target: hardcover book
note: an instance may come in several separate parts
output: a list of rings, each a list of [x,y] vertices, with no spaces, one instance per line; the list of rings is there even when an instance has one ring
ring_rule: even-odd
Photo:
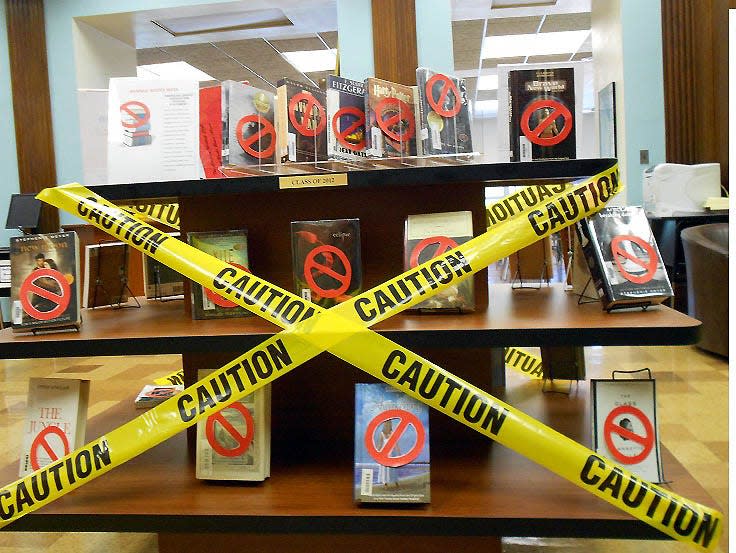
[[[418,155],[417,144],[417,101],[418,93],[417,88],[371,77],[365,80],[366,153],[371,157],[402,157]]]
[[[82,301],[82,307],[87,308],[125,303],[129,300],[128,275],[128,246],[121,242],[108,242],[97,244],[93,244],[85,246],[85,268]]]
[[[325,107],[326,103],[325,93],[319,88],[289,79],[284,78],[277,82],[277,137],[278,159],[282,162],[314,162],[327,160],[327,116]]]
[[[200,159],[204,172],[205,178],[218,178],[223,176],[220,167],[222,163],[223,139],[222,122],[222,85],[199,88],[199,145]]]
[[[296,292],[306,299],[324,307],[330,307],[349,299],[361,291],[362,283],[362,270],[360,228],[359,219],[336,219],[338,220],[296,221],[291,223],[292,263]]]
[[[509,99],[509,122],[511,161],[529,161],[547,159],[576,159],[576,151],[574,69],[569,67],[509,71],[508,81]]]
[[[239,230],[200,232],[191,232],[187,235],[189,244],[202,251],[239,268],[247,270],[249,266],[247,238],[247,229]],[[192,319],[210,319],[240,317],[252,315],[249,311],[203,287],[202,285],[192,282]]]
[[[25,421],[23,429],[23,447],[20,459],[19,476],[22,477],[48,465],[74,450],[84,445],[89,393],[89,381],[76,379],[44,378],[29,378],[28,395]]]
[[[81,323],[80,309],[81,305],[80,294],[79,239],[74,231],[48,234],[28,235],[10,238],[11,290],[12,319],[14,332],[27,332],[35,330],[65,327],[78,327]]]
[[[438,73],[426,68],[417,68],[416,73],[419,98],[419,139],[422,144],[422,150],[425,155],[473,153],[468,93],[464,79]]]
[[[412,215],[408,216],[405,225],[404,269],[409,270],[468,241],[473,237],[472,215],[470,211],[436,213]],[[412,309],[425,310],[450,310],[464,312],[475,311],[474,278],[468,278],[463,281],[453,285],[417,305]],[[438,266],[435,277],[439,279],[444,275]]]
[[[178,272],[148,255],[143,255],[143,275],[145,295],[146,299],[151,300],[156,300],[171,299],[182,296],[184,292],[184,277]],[[180,237],[180,232],[167,233],[173,237]]]
[[[328,158],[336,160],[353,160],[366,158],[365,147],[365,116],[364,83],[333,75],[328,75],[326,96],[328,123]]]
[[[184,390],[184,384],[159,385],[155,384],[146,384],[141,390],[136,397],[134,401],[136,408],[145,409],[150,408],[163,402]]]
[[[223,127],[222,138],[223,143],[222,156],[222,165],[248,165],[273,164],[275,159],[276,143],[275,114],[275,94],[236,81],[228,80],[222,83],[222,123]]]
[[[609,310],[615,307],[658,304],[673,296],[671,285],[643,207],[637,206],[621,207],[606,207],[593,216],[580,221],[576,227],[583,252],[591,273],[593,284],[604,309]]]
[[[430,503],[430,468],[429,415],[427,406],[385,383],[357,383],[355,387],[354,500],[359,503]]]
[[[268,385],[223,409],[217,413],[197,422],[196,474],[196,478],[207,480],[262,481],[270,476],[271,440],[271,386]],[[199,370],[198,379],[204,378],[213,371]]]

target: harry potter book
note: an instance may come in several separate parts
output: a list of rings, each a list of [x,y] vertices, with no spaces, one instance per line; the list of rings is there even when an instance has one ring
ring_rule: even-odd
[[[280,162],[314,162],[327,160],[327,128],[326,97],[324,92],[316,87],[285,78],[278,81],[277,86],[277,155]]]
[[[275,94],[235,81],[230,80],[222,82],[222,98],[223,148],[222,165],[253,165],[274,163],[276,146],[275,111]]]
[[[365,80],[366,153],[371,157],[396,157],[415,156],[419,153],[417,147],[417,111],[416,100],[418,93],[415,87],[409,86],[371,77]]]
[[[348,160],[363,159],[368,156],[365,152],[365,118],[364,83],[333,75],[329,75],[327,81],[327,89],[326,93],[328,122],[328,158],[336,160]]]

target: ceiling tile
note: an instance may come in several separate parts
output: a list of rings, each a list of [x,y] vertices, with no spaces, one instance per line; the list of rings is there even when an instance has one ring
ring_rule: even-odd
[[[322,38],[327,44],[331,48],[338,48],[338,34],[335,30],[331,32],[323,32],[319,34]]]
[[[460,21],[452,21],[454,67],[455,71],[475,69],[478,67],[481,47],[484,20],[464,20]]]
[[[532,56],[528,57],[528,63],[537,63],[560,62],[566,62],[570,60],[572,53],[567,54],[544,55]]]
[[[489,18],[486,32],[486,36],[499,36],[521,34],[531,34],[536,33],[542,20],[542,16],[531,16],[527,17],[503,18]]]
[[[488,58],[483,60],[482,68],[491,68],[495,67],[500,64],[519,64],[524,63],[526,58],[523,56],[517,56],[519,57],[501,58]]]
[[[472,99],[475,97],[477,82],[477,77],[469,77],[465,78],[466,88],[466,92],[469,98]]]
[[[315,37],[279,40],[271,40],[270,42],[275,48],[281,52],[308,51],[325,49],[325,46],[319,38],[315,36]]]
[[[573,61],[580,61],[588,59],[592,59],[593,54],[589,51],[585,52],[579,52],[573,56]]]
[[[299,72],[281,56],[279,55],[262,39],[252,39],[248,40],[222,42],[215,45],[260,75],[265,79],[275,85],[278,80],[285,77],[301,81],[305,80],[303,75]]]
[[[541,32],[558,32],[563,31],[586,30],[591,29],[591,18],[590,13],[573,13],[571,14],[553,14],[547,15],[541,29]]]

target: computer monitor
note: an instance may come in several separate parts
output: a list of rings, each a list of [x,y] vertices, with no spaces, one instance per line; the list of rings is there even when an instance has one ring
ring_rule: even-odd
[[[34,193],[28,194],[12,194],[6,222],[6,229],[30,229],[35,231],[39,224],[42,202],[35,197]]]

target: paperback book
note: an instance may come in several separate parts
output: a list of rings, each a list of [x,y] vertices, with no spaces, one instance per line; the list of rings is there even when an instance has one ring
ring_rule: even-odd
[[[277,86],[277,138],[278,158],[280,162],[314,162],[327,160],[327,128],[326,99],[325,92],[316,87],[285,78],[278,81]]]
[[[417,150],[417,116],[418,88],[371,77],[365,80],[366,153],[371,157],[398,157],[415,156],[422,153]]]
[[[273,164],[275,159],[276,143],[275,114],[275,94],[236,81],[228,80],[222,83],[222,140],[223,144],[222,155],[222,165],[248,165]]]
[[[122,304],[127,302],[129,298],[128,275],[128,246],[121,242],[108,242],[97,244],[93,244],[85,246],[85,265],[82,304],[83,308]]]
[[[368,156],[365,152],[365,116],[364,83],[333,75],[329,75],[327,81],[326,101],[327,105],[327,113],[329,124],[327,128],[328,136],[328,158],[336,160],[349,160],[363,159]]]

